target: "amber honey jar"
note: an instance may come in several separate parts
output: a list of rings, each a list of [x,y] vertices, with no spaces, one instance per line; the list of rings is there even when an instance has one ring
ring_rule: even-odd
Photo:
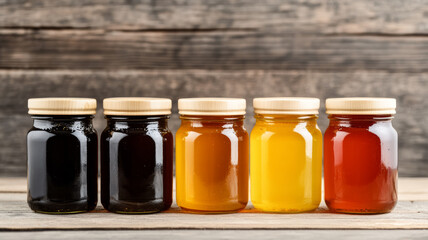
[[[108,98],[103,101],[104,112],[107,121],[107,125],[101,136],[101,201],[105,209],[112,212],[129,214],[152,213],[168,209],[171,205],[172,201],[173,167],[173,136],[168,127],[168,121],[171,110],[171,100],[162,98]]]
[[[248,200],[249,166],[249,136],[244,126],[244,118],[246,106],[246,99],[226,98],[191,98],[179,100],[178,105],[181,121],[181,125],[176,135],[176,188],[177,204],[186,211],[204,213],[216,213],[235,212],[245,208]]]
[[[397,202],[398,135],[392,124],[392,120],[395,114],[396,100],[389,98],[335,98],[326,100],[326,107],[330,122],[324,136],[324,165],[325,201],[330,210],[337,212],[362,214],[385,213],[390,212],[395,206]]]
[[[31,209],[37,212],[58,214],[86,212],[95,209],[97,202],[97,156],[98,152],[97,134],[92,124],[93,116],[96,112],[96,100],[84,98],[34,98],[28,100],[29,113],[33,120],[33,126],[29,131],[27,135],[28,196],[27,200]]]

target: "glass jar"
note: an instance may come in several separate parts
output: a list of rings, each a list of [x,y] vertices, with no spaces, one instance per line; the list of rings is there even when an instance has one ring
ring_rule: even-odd
[[[76,213],[90,211],[96,207],[97,201],[98,149],[97,134],[91,122],[96,111],[96,100],[80,98],[35,98],[28,100],[29,113],[33,120],[33,126],[29,131],[27,135],[28,196],[27,201],[32,211],[43,213]]]
[[[396,99],[380,98],[338,98],[336,99],[327,99],[326,106],[330,121],[324,137],[324,163],[325,199],[327,206],[333,211],[347,213],[387,213],[393,209],[397,201],[397,176],[398,154],[397,133],[393,127],[391,122],[395,113]]]
[[[248,200],[249,166],[249,137],[244,125],[244,117],[246,105],[245,99],[215,98],[194,98],[192,99],[180,99],[178,105],[181,121],[181,125],[176,135],[176,185],[177,203],[182,209],[193,212],[212,213],[236,212],[245,208]]]
[[[263,211],[288,213],[309,211],[316,209],[319,205],[321,198],[322,160],[322,134],[317,124],[319,104],[319,99],[313,98],[257,98],[253,101],[256,123],[251,133],[251,200],[255,208]]]
[[[160,98],[106,98],[103,104],[107,122],[107,126],[101,136],[101,201],[105,209],[112,212],[133,214],[158,212],[170,208],[172,203],[173,165],[173,136],[168,127],[168,121],[171,110],[171,100]]]

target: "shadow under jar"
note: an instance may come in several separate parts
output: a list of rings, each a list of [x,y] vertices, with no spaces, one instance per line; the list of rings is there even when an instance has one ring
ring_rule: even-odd
[[[346,213],[366,214],[385,213],[389,212],[395,207],[397,200],[397,178],[398,156],[397,152],[398,138],[397,133],[393,127],[391,122],[395,113],[396,99],[378,98],[339,98],[337,99],[327,99],[326,106],[329,115],[330,123],[324,135],[324,164],[325,198],[326,204],[332,211]]]
[[[179,99],[179,107],[182,123],[176,135],[176,184],[177,204],[184,210],[196,213],[219,213],[236,212],[245,208],[248,201],[249,159],[249,136],[244,127],[245,99],[205,98],[196,98],[192,99]]]
[[[58,214],[75,213],[91,211],[97,206],[97,179],[98,151],[97,134],[92,124],[93,115],[96,111],[96,99],[64,98],[37,98],[28,100],[29,113],[33,119],[33,126],[29,131],[27,135],[28,196],[27,200],[30,208],[36,212]]]
[[[168,121],[171,110],[171,100],[159,98],[109,98],[104,100],[104,111],[107,121],[107,126],[101,136],[101,201],[105,209],[112,212],[129,214],[152,213],[167,210],[172,205],[173,163],[173,136],[168,127]]]

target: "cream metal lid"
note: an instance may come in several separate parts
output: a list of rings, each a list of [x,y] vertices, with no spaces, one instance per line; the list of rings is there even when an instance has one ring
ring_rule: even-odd
[[[116,98],[107,98],[103,100],[104,115],[127,116],[145,116],[152,115],[150,116],[159,115],[167,115],[171,114],[171,109],[172,103],[171,99],[163,98],[157,98],[135,97],[118,97]]]
[[[97,104],[96,99],[90,98],[32,98],[28,100],[28,105],[29,111],[27,112],[31,115],[95,115],[96,111]]]
[[[184,115],[197,115],[210,116],[233,115],[245,115],[246,111],[246,100],[239,98],[183,98],[178,100],[178,104],[179,114]]]
[[[392,114],[396,114],[396,99],[392,98],[379,98],[357,97],[351,98],[330,98],[326,100],[326,114],[335,114],[358,115],[373,115]]]
[[[317,98],[292,97],[270,97],[268,98],[255,98],[253,101],[254,112],[257,114],[277,114],[290,115],[313,114],[317,114],[320,106],[320,100]]]

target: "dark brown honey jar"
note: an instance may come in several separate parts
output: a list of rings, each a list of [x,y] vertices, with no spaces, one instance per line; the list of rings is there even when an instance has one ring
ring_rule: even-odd
[[[173,136],[168,127],[168,121],[171,110],[171,100],[160,98],[106,98],[103,104],[107,122],[107,126],[101,136],[101,201],[105,209],[112,212],[129,214],[152,213],[168,209],[172,203],[173,165]]]
[[[28,204],[33,211],[44,213],[76,213],[90,211],[96,207],[97,201],[97,159],[98,151],[97,134],[91,122],[96,111],[96,100],[85,98],[35,98],[28,100],[29,113],[33,120],[33,126],[29,131],[27,135],[28,185]]]

